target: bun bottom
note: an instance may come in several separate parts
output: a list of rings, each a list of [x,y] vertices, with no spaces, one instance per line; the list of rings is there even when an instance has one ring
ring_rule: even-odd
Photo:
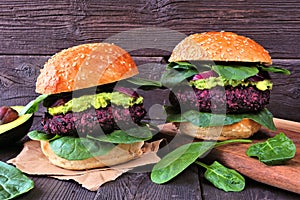
[[[108,166],[112,166],[118,164],[126,162],[141,156],[143,154],[142,147],[145,142],[138,142],[131,144],[120,144],[115,147],[110,151],[107,154],[103,155],[82,160],[69,160],[62,158],[57,155],[51,150],[50,145],[48,141],[41,141],[41,147],[42,151],[52,164],[65,169],[76,170],[83,170],[95,168],[99,168]]]
[[[250,119],[246,118],[244,118],[239,122],[229,125],[220,126],[208,127],[199,127],[192,124],[193,123],[186,122],[175,124],[179,129],[182,133],[186,134],[198,139],[209,140],[217,140],[221,141],[223,140],[234,139],[247,138],[251,136],[255,133],[260,129],[261,125]]]

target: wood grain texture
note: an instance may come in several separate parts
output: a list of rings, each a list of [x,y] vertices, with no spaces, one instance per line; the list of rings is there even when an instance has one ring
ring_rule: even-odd
[[[149,177],[149,173],[130,173],[122,175],[122,177],[114,182],[106,184],[98,190],[97,194],[95,199],[115,200],[122,199],[126,200],[133,199],[189,199],[198,200],[202,199],[200,194],[201,194],[200,186],[198,180],[198,170],[196,166],[192,166],[187,170],[186,170],[176,178],[166,184],[159,185],[152,182]]]
[[[290,192],[286,192],[286,191],[281,189],[266,185],[256,181],[254,181],[246,177],[245,178],[246,184],[246,188],[242,191],[237,193],[231,194],[233,193],[224,193],[223,191],[219,190],[214,190],[212,185],[208,183],[208,181],[204,179],[202,183],[203,183],[202,187],[203,193],[202,195],[204,199],[225,200],[239,200],[247,198],[247,199],[256,200],[266,199],[271,200],[277,199],[280,200],[299,200],[299,195],[295,193]]]
[[[215,30],[233,31],[252,38],[269,50],[273,58],[298,58],[300,51],[298,44],[300,36],[300,12],[300,2],[296,0],[283,1],[279,0],[251,1],[252,2],[230,0],[225,2],[204,0],[200,1],[194,0],[181,1],[173,0],[151,1],[140,0],[136,1],[118,0],[113,3],[102,0],[78,1],[55,0],[45,1],[36,0],[30,1],[25,0],[7,1],[1,0],[0,37],[1,41],[0,54],[12,54],[47,55],[52,54],[60,50],[77,44],[102,41],[124,31],[128,31],[137,28],[151,28],[164,27],[185,34]],[[161,33],[151,33],[148,43],[153,43],[154,39],[170,49],[174,47],[180,37],[162,31]],[[143,43],[139,40],[141,35],[137,34],[133,37],[127,37],[127,43]],[[148,51],[148,56],[161,55],[168,56],[169,52],[153,51]],[[145,51],[139,50],[134,55],[145,55]]]

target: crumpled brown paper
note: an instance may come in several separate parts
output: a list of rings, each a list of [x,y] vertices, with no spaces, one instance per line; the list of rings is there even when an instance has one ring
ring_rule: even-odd
[[[161,140],[150,143],[145,143],[143,150],[143,154],[141,157],[123,164],[118,165],[111,167],[95,169],[79,171],[68,170],[52,165],[49,161],[44,155],[41,150],[39,141],[29,141],[25,143],[23,149],[18,156],[6,162],[14,165],[23,172],[28,174],[35,175],[45,175],[62,180],[73,180],[77,182],[87,189],[92,191],[96,191],[100,186],[109,181],[115,180],[119,176],[135,167],[141,166],[158,162],[160,159],[156,153],[158,150]]]

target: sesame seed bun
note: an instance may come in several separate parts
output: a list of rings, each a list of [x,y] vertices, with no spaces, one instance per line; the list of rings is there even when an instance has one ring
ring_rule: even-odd
[[[74,90],[81,89],[114,82],[131,77],[138,74],[138,70],[132,58],[125,50],[113,44],[103,43],[91,43],[89,44],[84,44],[65,49],[51,57],[45,64],[40,74],[37,79],[36,86],[36,92],[42,94],[55,94],[63,92],[69,92]]]
[[[241,36],[231,32],[204,32],[206,33],[194,34],[187,37],[178,44],[174,49],[169,59],[169,62],[197,60],[227,61],[242,62],[257,62],[265,64],[272,64],[271,58],[268,52],[260,45],[251,39],[247,37]]]
[[[233,124],[221,126],[211,127],[200,127],[196,126],[189,122],[177,123],[176,126],[178,126],[180,130],[180,132],[191,136],[198,139],[209,140],[217,140],[221,141],[231,139],[247,138],[251,136],[255,133],[260,129],[261,125],[250,119],[246,118],[245,118],[238,122]]]
[[[119,144],[106,154],[101,156],[88,158],[83,160],[67,160],[56,155],[51,149],[50,145],[48,141],[41,141],[41,148],[44,155],[48,158],[51,163],[55,165],[65,169],[76,170],[83,170],[95,168],[99,168],[108,166],[112,166],[118,164],[126,162],[139,157],[143,154],[142,145],[143,147],[144,142],[138,142],[130,144]]]

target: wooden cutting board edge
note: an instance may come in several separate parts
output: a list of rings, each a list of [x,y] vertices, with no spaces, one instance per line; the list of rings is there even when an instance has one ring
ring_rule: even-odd
[[[244,175],[254,180],[276,187],[300,194],[300,142],[299,144],[300,136],[300,123],[282,119],[274,118],[274,122],[276,127],[281,130],[286,130],[294,132],[299,133],[299,137],[295,143],[297,150],[295,157],[291,160],[285,165],[272,166],[268,166],[259,161],[255,158],[251,158],[246,155],[246,153],[240,153],[246,151],[250,144],[241,144],[222,146],[213,150],[209,155],[209,159],[213,158],[219,161],[223,164],[238,171]]]

